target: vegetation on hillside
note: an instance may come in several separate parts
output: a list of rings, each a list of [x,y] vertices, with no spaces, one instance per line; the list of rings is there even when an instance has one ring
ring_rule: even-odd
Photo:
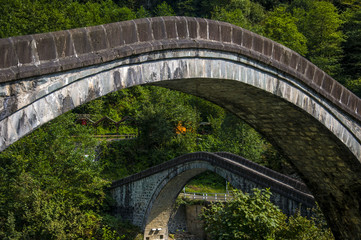
[[[258,189],[254,189],[252,194],[248,194],[237,190],[232,190],[233,198],[225,203],[221,202],[211,203],[211,205],[203,209],[202,218],[204,221],[206,231],[209,233],[212,239],[225,240],[235,240],[258,239],[260,240],[281,239],[329,240],[334,239],[329,229],[325,227],[325,222],[319,222],[302,217],[299,213],[288,218],[281,210],[270,201],[271,192],[267,189],[262,190]]]
[[[221,108],[201,99],[177,92],[155,87],[136,87],[107,95],[80,107],[43,126],[16,143],[0,154],[0,239],[129,239],[134,237],[133,233],[126,233],[122,224],[107,214],[109,201],[104,190],[109,181],[129,175],[188,152],[201,151],[227,151],[238,154],[279,171],[290,173],[293,169],[270,144],[246,124]],[[211,18],[232,23],[273,39],[302,54],[361,97],[361,4],[359,0],[339,0],[323,1],[301,0],[165,0],[61,0],[0,0],[0,38],[81,27],[146,17],[180,15]],[[124,125],[119,129],[124,133],[134,133],[135,129],[140,132],[137,139],[107,143],[100,143],[92,137],[94,129],[76,124],[76,114],[89,114],[96,119],[106,115],[117,121],[128,115],[136,120],[137,127]],[[296,221],[300,230],[309,225],[307,221]],[[101,133],[108,131],[107,127],[102,127]]]

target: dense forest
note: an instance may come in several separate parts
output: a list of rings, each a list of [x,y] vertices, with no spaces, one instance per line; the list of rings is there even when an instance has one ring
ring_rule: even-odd
[[[0,239],[131,239],[127,233],[133,228],[108,214],[112,203],[105,193],[111,181],[140,171],[188,152],[201,151],[226,151],[238,154],[288,175],[294,172],[287,160],[253,129],[236,117],[210,102],[189,95],[152,86],[140,86],[113,93],[93,101],[57,118],[14,144],[0,154]],[[147,17],[176,15],[202,17],[229,22],[275,40],[296,51],[317,65],[356,94],[361,97],[361,2],[357,0],[314,1],[310,0],[178,0],[171,1],[117,0],[0,0],[0,38],[54,31]],[[105,116],[117,121],[129,115],[133,121],[127,121],[116,130],[106,125],[98,127],[84,126],[77,122],[79,114],[86,114],[97,120]],[[99,132],[103,134],[125,133],[137,133],[137,138],[125,141],[103,142],[93,136]]]

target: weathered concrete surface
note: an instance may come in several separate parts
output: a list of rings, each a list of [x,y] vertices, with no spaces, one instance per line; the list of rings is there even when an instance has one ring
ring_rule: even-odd
[[[311,208],[315,206],[313,197],[308,191],[305,185],[298,181],[261,166],[243,158],[229,153],[210,153],[200,152],[185,155],[126,178],[113,182],[111,189],[111,194],[116,201],[115,214],[119,216],[123,219],[127,220],[140,227],[144,230],[144,240],[168,239],[168,223],[174,208],[175,200],[187,182],[197,175],[207,170],[213,171],[227,180],[236,188],[243,190],[245,192],[252,192],[252,188],[264,188],[269,187],[273,193],[272,201],[282,209],[284,213],[290,215],[295,213],[299,209],[302,215],[310,215]]]
[[[259,131],[286,155],[296,167],[315,196],[324,212],[337,239],[361,239],[361,162],[360,99],[300,55],[270,40],[229,24],[203,19],[180,17],[165,17],[161,18],[144,19],[51,33],[0,39],[0,151],[48,121],[77,106],[113,91],[141,84],[154,84],[190,93],[208,99],[229,110],[245,120]]]

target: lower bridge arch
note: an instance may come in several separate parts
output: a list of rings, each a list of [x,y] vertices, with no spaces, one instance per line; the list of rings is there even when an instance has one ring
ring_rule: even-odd
[[[245,192],[249,192],[254,188],[264,188],[269,187],[273,194],[273,201],[287,214],[292,214],[300,208],[302,214],[308,215],[311,208],[315,206],[314,198],[308,191],[306,186],[302,183],[298,181],[261,166],[243,158],[229,153],[210,153],[200,152],[187,154],[139,173],[112,183],[111,193],[116,202],[116,206],[114,210],[115,214],[123,218],[142,228],[145,240],[168,239],[168,223],[171,216],[176,198],[186,184],[194,177],[207,170],[212,171],[221,176],[231,183],[235,188],[240,189]]]

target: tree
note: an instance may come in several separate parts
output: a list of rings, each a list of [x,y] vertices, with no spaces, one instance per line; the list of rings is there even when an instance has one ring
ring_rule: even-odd
[[[162,3],[156,6],[154,12],[155,16],[174,16],[176,15],[172,7],[165,1],[162,2]]]
[[[103,189],[109,183],[101,178],[101,167],[95,160],[95,149],[97,142],[91,137],[90,132],[79,125],[74,124],[74,114],[65,114],[35,131],[27,137],[23,138],[1,153],[0,158],[1,165],[0,170],[0,194],[1,198],[0,205],[0,238],[4,239],[13,237],[17,239],[58,239],[89,238],[94,235],[101,224],[99,211],[105,196]]]
[[[297,19],[290,14],[292,13],[287,12],[285,7],[281,6],[273,10],[269,15],[265,22],[264,27],[264,32],[265,36],[270,38],[292,49],[300,54],[305,56],[307,52],[307,39],[303,34],[299,32],[296,23]]]
[[[206,231],[214,239],[226,240],[249,239],[274,239],[277,233],[280,229],[282,223],[286,220],[286,216],[282,213],[280,209],[270,202],[270,197],[271,195],[269,190],[264,190],[254,189],[252,195],[233,190],[233,199],[225,203],[219,203],[211,204],[210,208],[205,208],[202,214],[202,218],[204,221]]]
[[[259,25],[264,18],[265,17],[264,10],[259,4],[254,3],[249,0],[230,0],[228,5],[222,6],[218,6],[216,5],[211,13],[212,15],[212,19],[222,21],[228,22],[247,29],[258,33],[262,33],[262,29]]]
[[[343,22],[340,17],[336,8],[332,3],[324,1],[313,1],[312,6],[309,11],[299,11],[293,10],[297,13],[298,21],[298,26],[300,31],[307,39],[307,44],[308,52],[307,57],[316,65],[325,71],[329,74],[334,76],[340,73],[340,62],[343,52],[340,44],[344,41],[344,35],[340,29]],[[299,14],[303,13],[303,15]]]
[[[87,1],[84,3],[72,0],[57,1],[39,0],[0,0],[0,37],[3,38],[13,36],[30,34],[48,32],[80,27],[90,26],[126,20],[135,19],[136,15],[133,11],[126,7],[120,7],[111,0],[95,1]]]
[[[252,194],[244,193],[238,190],[233,190],[233,199],[223,203],[212,203],[208,208],[204,208],[201,216],[204,221],[206,231],[213,239],[226,240],[265,239],[296,239],[319,240],[334,239],[329,229],[324,229],[313,221],[299,215],[299,213],[289,218],[276,206],[270,200],[271,193],[268,188],[267,190],[254,189]]]
[[[361,77],[361,8],[353,10],[349,10],[345,13],[346,21],[343,29],[347,40],[343,43],[344,54],[345,53],[342,63],[344,75],[348,76],[351,80],[355,80]]]

